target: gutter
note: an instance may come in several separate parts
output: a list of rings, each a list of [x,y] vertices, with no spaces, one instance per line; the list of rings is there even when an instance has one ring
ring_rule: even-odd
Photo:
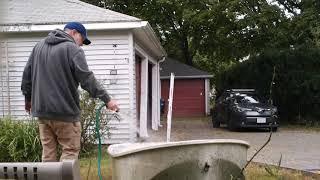
[[[157,49],[159,49],[162,55],[163,56],[159,57],[158,58],[163,60],[164,61],[163,59],[165,59],[164,57],[168,56],[167,55],[166,51],[165,51],[160,42],[154,31],[151,26],[147,21],[143,21],[146,22],[146,25],[141,28],[143,29],[145,33],[153,43],[156,48],[157,46]]]

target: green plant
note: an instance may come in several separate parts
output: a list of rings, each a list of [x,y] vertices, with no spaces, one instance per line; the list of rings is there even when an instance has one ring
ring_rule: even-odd
[[[83,91],[82,91],[80,95],[81,118],[82,131],[81,134],[81,156],[83,156],[90,155],[96,147],[97,139],[97,134],[95,128],[96,109],[98,105],[98,100],[96,99],[91,98],[87,92]],[[112,129],[108,124],[114,114],[105,109],[107,108],[103,108],[101,112],[100,121],[100,133],[101,137],[108,136],[109,138],[110,134],[110,130]]]
[[[37,122],[35,120],[23,121],[14,120],[9,117],[0,119],[0,162],[36,162],[41,160],[41,153],[42,149],[39,134]]]
[[[266,165],[265,169],[268,174],[274,177],[278,177],[281,175],[279,175],[280,173],[279,172],[281,168],[280,165],[281,167],[282,157],[282,153],[278,162],[278,164],[275,168],[274,166]]]
[[[38,125],[36,120],[31,119],[24,121],[15,120],[9,117],[0,119],[0,162],[32,162],[41,161],[42,148],[39,133]],[[81,137],[81,155],[86,155],[92,153],[96,146],[97,134],[95,130],[95,119],[96,113],[95,109],[98,103],[97,99],[90,98],[88,92],[83,92],[80,94],[81,117],[82,130]],[[101,113],[100,122],[100,131],[101,137],[109,136],[111,127],[108,126],[108,122],[112,119],[113,113],[111,113],[104,108]],[[61,149],[58,149],[58,154],[61,153]]]

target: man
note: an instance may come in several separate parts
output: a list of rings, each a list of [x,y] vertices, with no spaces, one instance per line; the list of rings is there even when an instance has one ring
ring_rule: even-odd
[[[70,22],[65,26],[64,31],[58,29],[50,32],[48,36],[37,44],[33,49],[23,73],[21,89],[25,98],[25,109],[35,117],[38,117],[41,142],[43,147],[42,158],[42,162],[56,161],[57,144],[62,145],[62,154],[59,160],[66,159],[77,159],[80,151],[80,138],[81,132],[79,99],[78,88],[79,84],[85,90],[94,98],[99,98],[106,104],[108,109],[115,111],[119,110],[116,102],[110,99],[109,95],[97,81],[94,76],[93,72],[89,70],[85,57],[84,51],[80,48],[83,44],[88,45],[92,42],[88,41],[86,29],[81,23],[75,22]]]

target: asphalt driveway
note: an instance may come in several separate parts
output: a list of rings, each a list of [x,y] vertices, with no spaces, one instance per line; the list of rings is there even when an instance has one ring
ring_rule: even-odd
[[[258,162],[277,165],[282,153],[282,159],[281,166],[285,167],[320,173],[320,132],[315,132],[299,130],[292,130],[280,127],[277,133],[273,133],[272,138],[268,145],[255,157],[253,161]],[[240,139],[249,142],[251,147],[248,152],[248,159],[250,159],[255,152],[265,143],[269,136],[269,131],[255,130],[236,132],[231,132],[224,128],[212,128],[212,124],[208,118],[204,118],[202,119],[177,119],[173,120],[172,124],[171,141],[193,140],[198,139]],[[150,138],[146,141],[166,141],[166,122],[162,122],[163,127],[156,131],[148,130]]]

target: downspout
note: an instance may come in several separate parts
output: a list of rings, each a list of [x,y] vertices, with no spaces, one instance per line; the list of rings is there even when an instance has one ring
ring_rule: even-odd
[[[162,55],[161,60],[159,60],[159,64],[165,61],[166,57],[164,55],[163,57]]]

